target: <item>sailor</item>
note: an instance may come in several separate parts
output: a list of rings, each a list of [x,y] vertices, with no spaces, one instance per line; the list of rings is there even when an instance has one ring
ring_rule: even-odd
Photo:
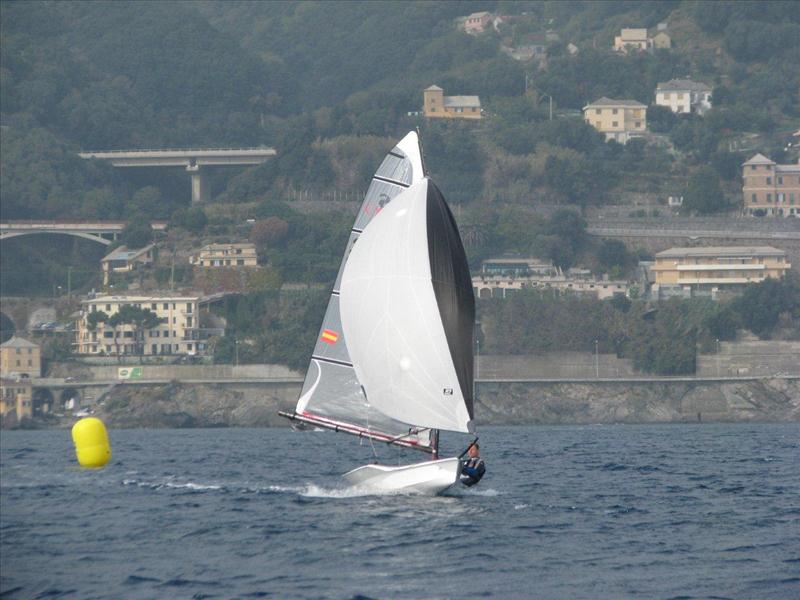
[[[468,450],[468,458],[463,464],[461,472],[461,483],[469,487],[479,483],[485,472],[485,465],[483,460],[479,455],[479,444],[473,443]]]

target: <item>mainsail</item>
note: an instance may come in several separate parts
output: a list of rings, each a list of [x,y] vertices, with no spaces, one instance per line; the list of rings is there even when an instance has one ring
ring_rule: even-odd
[[[341,319],[356,373],[371,406],[393,419],[419,427],[465,432],[472,431],[473,405],[472,399],[474,298],[466,256],[454,219],[438,188],[426,177],[398,196],[370,224],[351,253],[345,266],[341,286]]]
[[[353,226],[309,365],[294,415],[285,415],[304,421],[381,439],[424,449],[432,447],[431,432],[424,429],[420,431],[373,408],[365,397],[362,385],[355,373],[340,315],[340,288],[343,272],[356,242],[367,226],[393,198],[424,177],[422,162],[417,134],[411,131],[387,154],[372,180]]]

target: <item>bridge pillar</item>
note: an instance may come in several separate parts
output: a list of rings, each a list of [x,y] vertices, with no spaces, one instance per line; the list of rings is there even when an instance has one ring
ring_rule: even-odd
[[[185,168],[191,174],[192,198],[192,203],[199,203],[206,202],[209,196],[207,180],[204,173],[199,165],[190,165]]]

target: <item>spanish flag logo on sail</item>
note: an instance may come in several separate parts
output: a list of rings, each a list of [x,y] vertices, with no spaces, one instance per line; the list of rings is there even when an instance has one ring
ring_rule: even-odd
[[[338,341],[339,334],[332,330],[324,329],[321,335],[321,339],[322,341],[332,345]]]

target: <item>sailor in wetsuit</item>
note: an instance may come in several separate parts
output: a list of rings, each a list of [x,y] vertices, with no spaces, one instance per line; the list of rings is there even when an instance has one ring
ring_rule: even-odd
[[[479,455],[479,445],[475,443],[468,448],[468,458],[463,464],[461,472],[461,483],[469,487],[478,483],[485,473],[485,466],[484,462]]]

